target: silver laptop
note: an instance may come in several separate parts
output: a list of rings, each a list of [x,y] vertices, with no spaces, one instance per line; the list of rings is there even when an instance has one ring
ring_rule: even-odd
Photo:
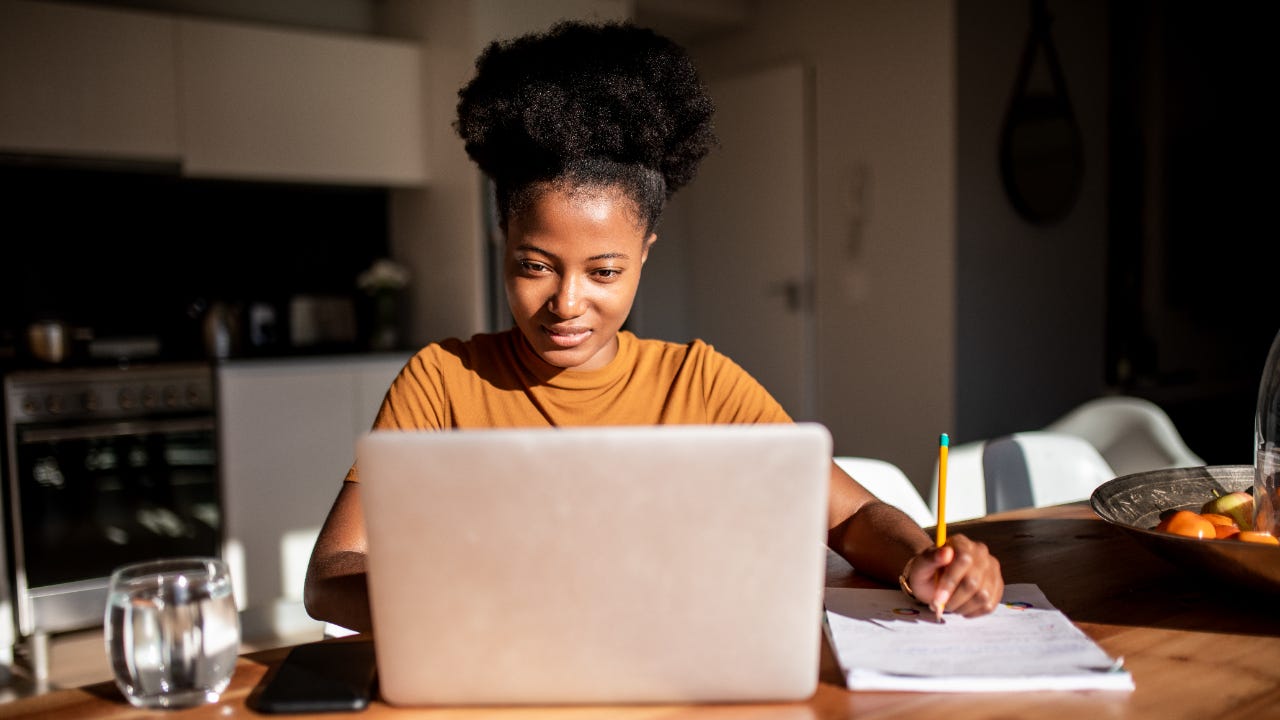
[[[812,696],[818,679],[831,437],[821,424],[432,431],[375,431],[359,439],[357,449],[368,540],[368,579],[380,688],[384,700],[397,705],[448,705],[674,703],[799,700]]]

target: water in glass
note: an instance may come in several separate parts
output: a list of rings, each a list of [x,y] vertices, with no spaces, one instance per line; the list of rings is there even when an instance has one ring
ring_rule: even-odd
[[[1264,366],[1259,388],[1258,402],[1255,417],[1254,497],[1257,529],[1275,535],[1280,535],[1280,331],[1274,339]]]
[[[131,705],[147,708],[184,707],[216,701],[231,679],[239,650],[240,628],[228,571],[221,561],[210,558],[182,558],[139,563],[118,568],[111,577],[105,622],[106,648],[116,683]]]

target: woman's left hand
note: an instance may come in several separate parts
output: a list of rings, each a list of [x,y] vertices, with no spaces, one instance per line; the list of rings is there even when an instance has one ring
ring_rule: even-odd
[[[978,616],[992,612],[1003,597],[1004,583],[999,562],[989,551],[985,544],[970,539],[963,535],[954,535],[940,548],[931,546],[912,557],[905,565],[903,575],[915,597],[936,610],[940,608],[968,617]]]

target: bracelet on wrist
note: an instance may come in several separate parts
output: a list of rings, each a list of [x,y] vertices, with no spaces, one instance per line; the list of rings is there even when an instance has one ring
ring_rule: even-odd
[[[915,594],[912,589],[907,578],[908,569],[911,565],[914,558],[908,560],[898,578],[900,588],[905,595],[913,601],[919,603],[923,603]]]
[[[917,603],[923,603],[914,593],[911,588],[905,575],[900,575],[898,579],[901,590],[908,598]]]

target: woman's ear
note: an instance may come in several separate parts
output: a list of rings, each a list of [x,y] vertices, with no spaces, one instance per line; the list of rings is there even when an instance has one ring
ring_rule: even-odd
[[[641,260],[642,266],[647,260],[650,249],[654,243],[656,243],[658,237],[656,233],[651,233],[644,243],[641,256]]]

